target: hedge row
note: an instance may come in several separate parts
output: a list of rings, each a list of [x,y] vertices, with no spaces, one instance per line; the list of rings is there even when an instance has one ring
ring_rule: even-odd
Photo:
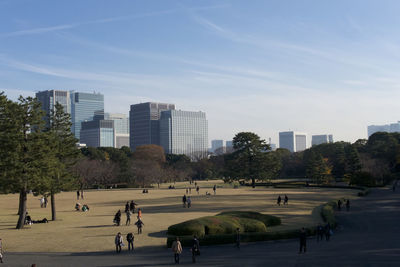
[[[300,229],[290,229],[285,231],[263,232],[241,233],[241,242],[251,242],[264,241],[285,239],[289,239],[298,238]],[[335,211],[337,208],[337,201],[331,201],[313,209],[312,214],[313,216],[317,216],[325,223],[329,223],[333,229],[337,224],[335,217]],[[220,234],[200,236],[199,241],[201,246],[208,245],[227,244],[236,242],[235,241],[236,236],[235,232],[230,234]],[[183,246],[192,246],[193,235],[178,235]],[[308,236],[313,236],[316,232],[316,225],[305,227]],[[171,247],[172,243],[176,237],[174,236],[169,236],[167,239],[167,247]],[[229,212],[224,212],[220,215],[229,214]],[[343,198],[341,201],[345,203]],[[236,211],[231,213],[237,213]],[[280,225],[280,219],[279,222]]]
[[[189,236],[197,235],[198,237],[202,237],[210,235],[229,234],[235,233],[238,227],[243,232],[266,232],[268,227],[278,225],[281,223],[280,219],[274,216],[261,214],[256,212],[234,211],[232,212],[224,212],[214,216],[209,216],[191,220],[181,223],[173,225],[168,228],[168,235],[181,236]]]
[[[299,235],[299,229],[294,229],[290,230],[284,231],[279,231],[259,233],[245,233],[241,234],[241,242],[249,242],[266,241],[273,240],[288,239],[297,238]],[[200,245],[202,246],[222,244],[227,244],[234,243],[236,238],[236,234],[221,234],[217,235],[210,235],[199,238]],[[192,244],[193,236],[180,236],[180,241],[183,246],[190,247]],[[315,227],[306,228],[306,230],[308,235],[315,235]],[[167,238],[167,247],[171,247],[172,243],[176,238],[171,236]]]

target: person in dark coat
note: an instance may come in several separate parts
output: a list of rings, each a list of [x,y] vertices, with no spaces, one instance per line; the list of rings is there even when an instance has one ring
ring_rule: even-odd
[[[126,202],[125,209],[125,213],[127,213],[130,209],[130,207],[129,202]]]
[[[351,200],[347,199],[346,204],[346,210],[349,211],[350,209],[350,201]]]
[[[128,250],[134,250],[133,241],[134,243],[134,237],[133,233],[129,232],[131,233],[128,233],[126,237],[128,244]]]
[[[76,193],[77,193],[77,200],[79,200],[80,195],[80,191],[78,189]]]
[[[288,198],[286,194],[285,193],[284,201],[284,205],[288,205]]]
[[[138,230],[138,234],[141,234],[142,232],[142,228],[144,225],[143,221],[139,218],[137,222],[134,224],[137,226]]]
[[[186,203],[187,199],[185,194],[182,198],[183,206],[185,209],[186,207]]]
[[[305,254],[306,252],[306,243],[307,237],[306,232],[304,227],[303,227],[300,232],[299,239],[300,243],[300,247],[299,254],[302,253],[303,250]]]
[[[120,226],[121,218],[121,212],[119,209],[118,211],[115,215],[114,219],[114,223],[119,226]]]
[[[339,212],[341,209],[342,201],[339,199],[337,203],[338,209]]]
[[[236,247],[239,248],[240,248],[240,238],[241,240],[240,232],[240,228],[237,228],[236,231],[236,241],[235,239],[236,243]]]
[[[325,230],[325,233],[326,241],[329,241],[330,240],[331,232],[331,227],[329,223],[327,223],[324,230]]]
[[[192,262],[195,263],[196,261],[196,256],[200,255],[199,240],[198,240],[196,235],[194,235],[194,237],[192,241],[192,249],[191,247],[192,255]]]
[[[281,200],[282,200],[280,195],[279,194],[277,201],[277,203],[280,207]]]
[[[320,240],[322,241],[324,233],[324,229],[322,225],[320,224],[318,224],[316,232],[317,236],[317,242],[321,241]]]
[[[130,210],[132,213],[133,215],[135,212],[135,207],[138,205],[132,200],[130,203]]]

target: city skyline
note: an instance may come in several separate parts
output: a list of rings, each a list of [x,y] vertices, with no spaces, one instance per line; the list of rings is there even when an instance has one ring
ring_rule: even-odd
[[[379,125],[389,121],[399,121],[396,114],[399,82],[396,71],[400,48],[397,11],[400,6],[398,1],[386,1],[382,4],[375,1],[337,1],[333,2],[295,1],[289,3],[266,1],[254,1],[250,4],[244,1],[187,1],[122,2],[96,1],[57,3],[50,1],[0,1],[0,90],[14,100],[21,94],[34,96],[36,92],[51,89],[86,92],[102,92],[107,112],[128,114],[131,103],[157,102],[178,103],[182,110],[206,111],[209,124],[209,139],[231,140],[236,133],[243,131],[254,132],[267,141],[270,136],[274,143],[278,143],[278,132],[283,131],[305,131],[310,134],[331,133],[338,140],[353,142],[360,138],[367,138],[366,125]]]

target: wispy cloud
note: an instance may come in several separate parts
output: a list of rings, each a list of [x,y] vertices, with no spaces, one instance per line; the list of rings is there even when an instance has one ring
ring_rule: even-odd
[[[75,23],[71,23],[63,24],[52,26],[40,27],[29,29],[0,34],[0,37],[8,37],[28,35],[41,34],[50,32],[54,32],[76,28],[82,26],[94,24],[100,24],[120,21],[124,21],[141,18],[157,16],[174,13],[178,12],[182,10],[182,8],[175,8],[173,9],[169,9],[150,12],[125,16],[112,17],[100,19],[81,22]],[[215,9],[227,7],[227,5],[215,5],[211,6],[207,6],[197,7],[190,8],[190,10],[197,11],[211,9]]]

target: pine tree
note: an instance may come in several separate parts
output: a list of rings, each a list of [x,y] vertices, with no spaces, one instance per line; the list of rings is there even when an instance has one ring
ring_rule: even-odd
[[[42,174],[47,165],[46,158],[49,153],[49,148],[46,144],[48,141],[48,135],[42,131],[44,126],[43,112],[38,101],[32,97],[25,98],[21,96],[17,102],[10,101],[2,92],[0,95],[0,128],[2,129],[0,133],[0,178],[3,192],[18,192],[20,196],[19,201],[18,222],[16,228],[19,229],[23,228],[26,214],[27,194],[29,190],[45,182]]]
[[[63,110],[63,106],[57,102],[54,111],[52,111],[48,119],[47,128],[45,132],[50,136],[48,145],[52,151],[49,155],[48,163],[52,166],[51,170],[47,173],[49,184],[43,187],[46,188],[51,199],[52,221],[56,220],[56,211],[55,194],[59,193],[64,188],[73,184],[73,180],[74,178],[69,169],[75,162],[80,153],[76,146],[77,140],[73,135],[71,131],[71,126],[70,115]]]

